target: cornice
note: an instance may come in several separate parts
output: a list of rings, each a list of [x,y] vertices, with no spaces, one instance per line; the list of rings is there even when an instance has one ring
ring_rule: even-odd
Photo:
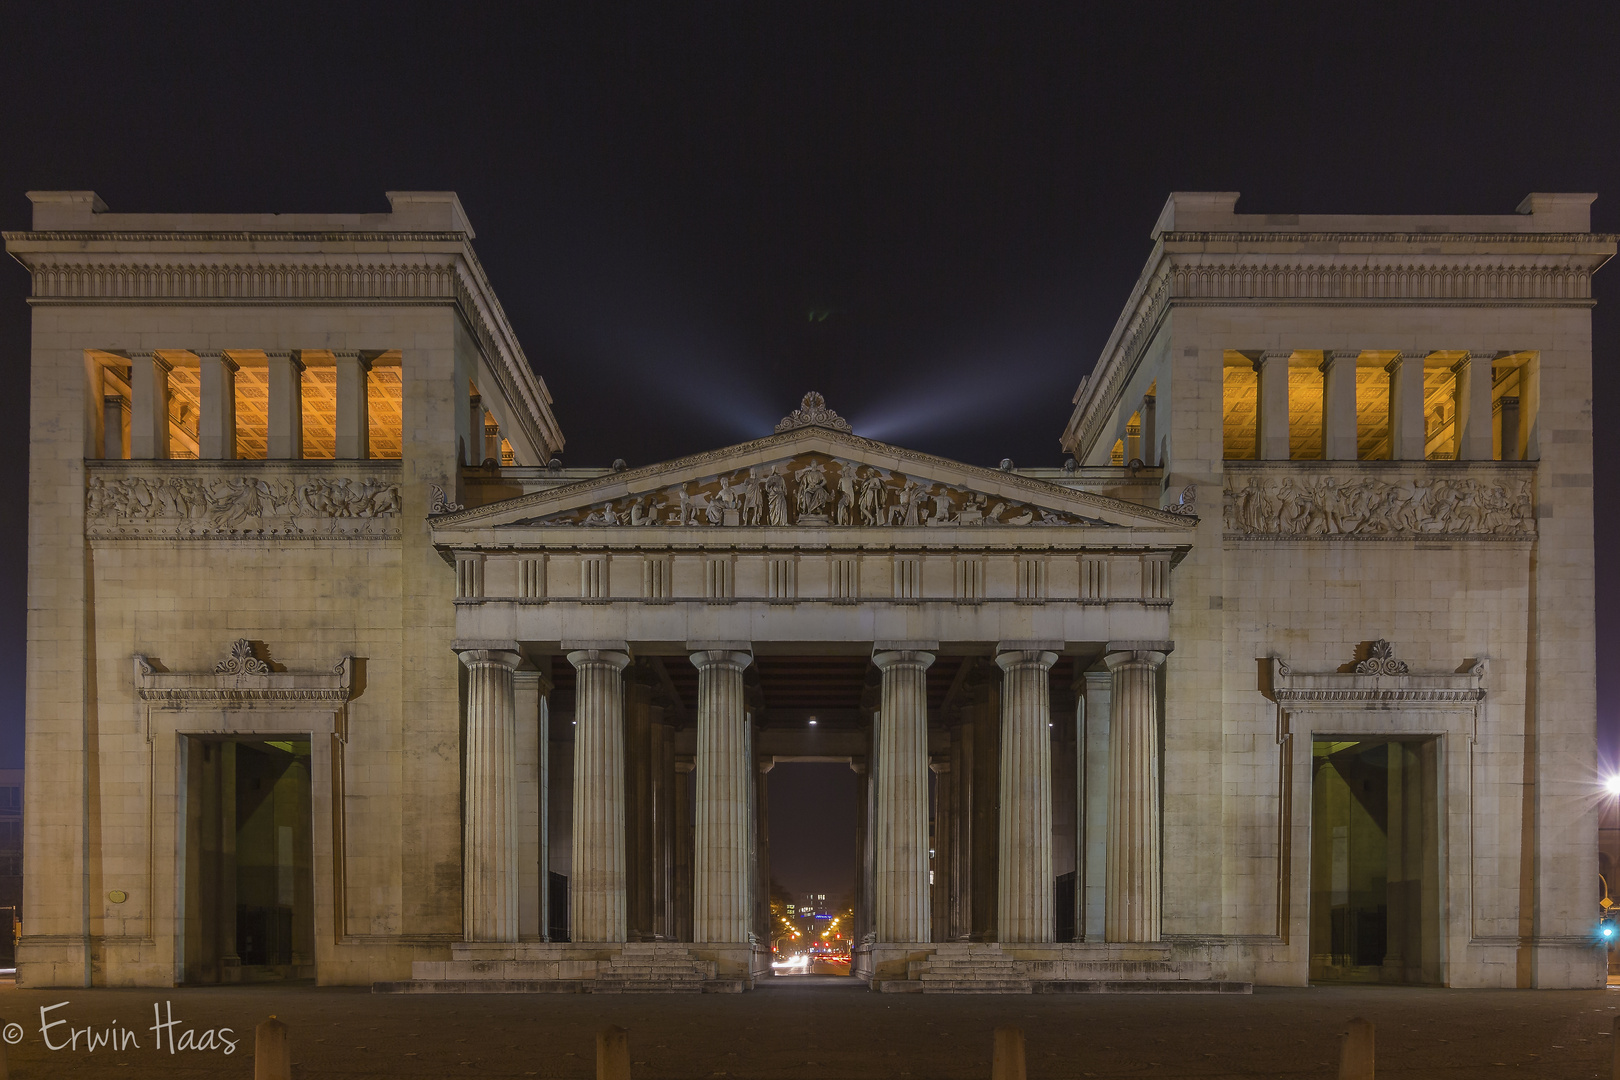
[[[1155,333],[1171,303],[1172,283],[1164,268],[1162,245],[1156,245],[1148,266],[1156,271],[1151,275],[1145,271],[1120,317],[1098,364],[1075,398],[1076,408],[1060,442],[1063,449],[1078,455],[1081,447],[1093,442],[1102,423],[1096,402],[1114,400],[1133,371],[1142,351]]]
[[[352,230],[300,231],[174,231],[168,230],[102,231],[41,230],[0,232],[6,243],[69,243],[78,244],[104,242],[177,243],[259,243],[272,242],[344,244],[379,242],[395,243],[402,242],[463,244],[468,240],[466,234],[458,231],[356,231]]]
[[[1427,232],[1251,230],[1247,231],[1181,231],[1160,233],[1158,240],[1166,246],[1181,243],[1249,243],[1276,244],[1367,243],[1431,247],[1438,244],[1534,244],[1591,247],[1615,246],[1620,235],[1588,232]]]
[[[1452,262],[1432,256],[1421,261],[1379,262],[1345,265],[1333,256],[1254,261],[1188,262],[1172,254],[1167,260],[1173,300],[1207,298],[1261,299],[1358,299],[1443,301],[1455,299],[1526,300],[1590,299],[1592,268],[1583,266],[1507,263]]]

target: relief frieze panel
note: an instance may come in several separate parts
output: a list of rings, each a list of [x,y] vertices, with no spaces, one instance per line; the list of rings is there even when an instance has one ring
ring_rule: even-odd
[[[86,535],[93,539],[145,538],[194,539],[383,539],[399,537],[400,487],[394,477],[369,475],[343,475],[324,470],[284,470],[249,471],[233,461],[229,470],[211,467],[189,469],[166,462],[128,475],[97,468],[89,474],[85,497]]]
[[[806,454],[776,462],[741,468],[695,481],[514,522],[513,526],[550,525],[590,526],[839,527],[901,527],[1057,525],[1112,528],[1109,522],[945,484],[894,470],[819,454]]]
[[[1277,538],[1530,537],[1536,533],[1529,476],[1454,476],[1417,472],[1393,476],[1343,475],[1303,470],[1284,473],[1228,474],[1224,498],[1224,525],[1228,536]]]

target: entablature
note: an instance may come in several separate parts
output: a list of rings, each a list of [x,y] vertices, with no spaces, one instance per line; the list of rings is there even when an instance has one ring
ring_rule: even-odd
[[[771,604],[810,602],[853,604],[866,602],[980,604],[1170,604],[1170,573],[1188,548],[1141,544],[1091,548],[1033,543],[997,548],[970,545],[929,547],[871,542],[836,544],[674,546],[653,544],[607,547],[589,544],[520,548],[459,547],[448,553],[457,570],[457,603],[725,604],[755,601]]]

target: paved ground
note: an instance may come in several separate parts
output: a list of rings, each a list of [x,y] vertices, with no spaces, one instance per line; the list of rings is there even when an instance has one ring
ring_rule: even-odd
[[[12,1078],[251,1078],[252,1027],[272,1013],[291,1026],[296,1076],[337,1078],[492,1077],[593,1077],[595,1031],[607,1023],[627,1027],[636,1080],[717,1076],[785,1080],[821,1078],[988,1078],[992,1030],[1005,1022],[1025,1028],[1031,1079],[1076,1077],[1335,1077],[1338,1033],[1357,1014],[1376,1022],[1379,1079],[1428,1077],[1557,1080],[1613,1076],[1612,1036],[1620,990],[1585,992],[1458,991],[1385,988],[1260,989],[1251,997],[1037,996],[878,996],[846,981],[812,976],[738,996],[374,996],[362,990],[246,987],[162,990],[0,990],[0,1017],[25,1027],[23,1042],[9,1048]],[[103,1030],[114,1021],[135,1031],[140,1049],[110,1050],[48,1050],[41,1038],[39,1008],[68,1001],[46,1017]],[[229,1027],[240,1043],[236,1053],[156,1050],[151,1030],[154,1002],[171,1002],[177,1034]],[[62,1043],[66,1025],[50,1029],[53,1042]]]

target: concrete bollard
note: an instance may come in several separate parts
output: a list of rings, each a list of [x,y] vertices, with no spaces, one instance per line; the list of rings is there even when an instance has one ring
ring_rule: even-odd
[[[1348,1031],[1341,1036],[1341,1050],[1339,1080],[1374,1080],[1375,1070],[1374,1041],[1374,1026],[1372,1022],[1359,1018],[1350,1020]]]
[[[1025,1038],[1022,1029],[1014,1026],[1004,1026],[995,1028],[992,1067],[992,1080],[1026,1080]]]
[[[1615,1080],[1620,1080],[1620,1017],[1617,1017],[1614,1023],[1611,1043],[1613,1051],[1613,1060],[1612,1067]],[[4,1080],[5,1075],[2,1068],[0,1068],[0,1080]],[[4,1062],[0,1062],[1,1067]]]
[[[600,1030],[597,1037],[597,1059],[596,1080],[630,1080],[630,1065],[627,1030],[617,1026],[609,1026]]]
[[[273,1015],[257,1026],[255,1034],[255,1080],[291,1080],[290,1048],[288,1042],[288,1027]]]

